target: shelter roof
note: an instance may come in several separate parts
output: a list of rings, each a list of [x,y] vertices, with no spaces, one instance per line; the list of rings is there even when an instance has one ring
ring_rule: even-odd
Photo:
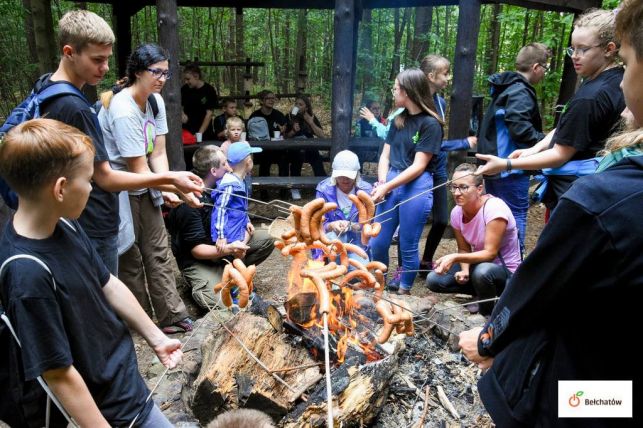
[[[198,7],[226,7],[249,8],[296,9],[304,8],[311,9],[334,9],[336,0],[211,0],[177,0],[177,6]],[[501,3],[515,5],[533,9],[573,12],[579,12],[591,7],[596,7],[597,0],[482,0],[482,3]],[[368,9],[409,7],[459,5],[459,0],[361,0],[362,8]],[[156,4],[156,0],[130,0],[123,5],[122,0],[90,0],[91,3],[105,3],[109,4],[120,3],[121,7],[125,5],[131,10],[137,10],[145,6],[152,6]]]

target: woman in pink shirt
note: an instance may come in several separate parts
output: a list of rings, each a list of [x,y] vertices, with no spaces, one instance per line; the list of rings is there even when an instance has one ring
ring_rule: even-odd
[[[496,297],[502,292],[508,279],[521,262],[516,223],[509,207],[500,199],[488,194],[484,194],[483,179],[481,175],[473,175],[476,170],[474,165],[465,163],[460,165],[455,169],[449,189],[453,196],[456,204],[451,213],[451,225],[454,231],[459,252],[446,255],[437,260],[435,269],[428,275],[427,284],[432,291],[442,293],[462,293],[474,295],[476,300]],[[469,306],[470,312],[479,312],[484,315],[489,315],[493,308],[493,301]]]

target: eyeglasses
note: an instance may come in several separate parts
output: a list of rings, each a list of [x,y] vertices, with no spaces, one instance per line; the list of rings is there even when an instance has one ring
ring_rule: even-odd
[[[401,87],[395,87],[391,88],[391,92],[393,96],[394,95],[399,92],[400,88]]]
[[[171,78],[171,74],[170,70],[165,70],[157,68],[147,68],[147,72],[148,71],[152,74],[154,78],[159,79],[161,79],[162,76],[166,79],[164,80],[168,80]]]
[[[470,188],[476,187],[477,186],[463,185],[459,185],[461,186],[455,185],[449,185],[448,188],[450,192],[455,194],[458,190],[462,194],[466,193],[468,192]]]
[[[550,66],[548,65],[539,63],[539,65],[546,71],[544,72],[549,72],[550,68]]]
[[[569,47],[565,49],[566,54],[570,57],[574,55],[578,56],[579,57],[583,57],[586,53],[588,51],[592,49],[593,48],[600,47],[600,45],[596,45],[594,46],[579,48]]]

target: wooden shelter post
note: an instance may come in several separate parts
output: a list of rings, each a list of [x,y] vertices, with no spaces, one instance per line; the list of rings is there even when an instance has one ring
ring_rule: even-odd
[[[453,85],[451,96],[448,139],[464,138],[468,136],[472,104],[472,96],[475,60],[480,23],[481,0],[459,0],[459,14],[454,64],[453,68],[454,72]],[[456,164],[463,163],[466,153],[458,151],[449,153],[449,172],[453,171]]]
[[[353,86],[355,70],[353,66],[353,45],[357,38],[356,25],[356,13],[355,0],[336,0],[335,4],[334,25],[334,50],[333,55],[332,110],[331,114],[333,126],[332,135],[333,142],[331,152],[331,160],[337,152],[347,148],[351,130],[353,94]]]
[[[159,44],[168,50],[170,58],[169,64],[171,73],[173,77],[166,82],[163,92],[163,96],[165,101],[168,126],[168,133],[166,137],[166,148],[169,165],[171,170],[184,170],[186,166],[184,158],[181,134],[181,100],[180,96],[181,78],[181,72],[179,63],[178,13],[176,0],[157,0],[157,20],[159,39]]]
[[[115,29],[116,43],[116,54],[117,74],[118,78],[125,76],[126,71],[127,59],[131,52],[132,37],[131,30],[131,19],[132,13],[130,7],[124,2],[114,2],[112,12]]]

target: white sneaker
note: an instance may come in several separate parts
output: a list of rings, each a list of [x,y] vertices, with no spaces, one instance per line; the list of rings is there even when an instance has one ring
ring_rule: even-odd
[[[291,195],[293,200],[300,200],[301,198],[301,194],[299,190],[300,189],[291,189]]]

